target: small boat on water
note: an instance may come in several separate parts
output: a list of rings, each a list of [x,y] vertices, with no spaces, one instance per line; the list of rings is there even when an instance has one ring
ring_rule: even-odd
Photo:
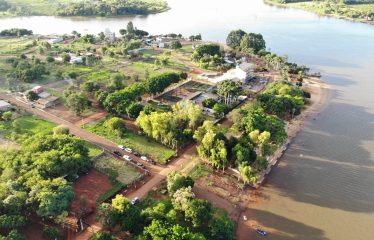
[[[254,229],[256,230],[256,232],[263,236],[266,236],[267,234],[267,232],[258,227]]]

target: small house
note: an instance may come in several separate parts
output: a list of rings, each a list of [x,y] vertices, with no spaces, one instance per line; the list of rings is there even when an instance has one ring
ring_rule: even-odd
[[[80,56],[71,56],[71,58],[70,63],[75,64],[79,64],[83,63],[83,58]]]
[[[58,100],[58,97],[53,96],[49,96],[45,98],[39,98],[36,102],[40,107],[44,109],[45,108],[51,107],[57,104]]]
[[[52,38],[48,40],[48,43],[53,45],[54,44],[60,43],[60,42],[64,41],[63,37],[60,37],[56,38]]]
[[[6,102],[2,100],[0,100],[0,112],[3,112],[8,111],[12,109],[12,105],[7,102]]]
[[[34,87],[30,90],[37,94],[39,94],[43,92],[44,90],[42,86],[36,86]]]

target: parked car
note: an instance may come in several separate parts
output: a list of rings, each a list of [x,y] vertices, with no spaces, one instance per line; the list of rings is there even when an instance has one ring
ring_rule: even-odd
[[[132,149],[130,148],[125,148],[124,150],[129,153],[132,153]]]
[[[138,157],[142,156],[139,154],[141,153],[136,152],[133,152],[134,155]]]
[[[148,162],[150,160],[145,156],[141,156],[140,158],[143,160]]]
[[[140,203],[140,201],[139,197],[136,197],[132,199],[131,202],[134,206],[135,205],[139,203]]]
[[[267,234],[267,232],[258,227],[254,230],[256,230],[256,232],[263,236],[266,236]]]
[[[120,152],[116,150],[114,150],[113,153],[114,154],[118,156],[122,156],[121,152]]]
[[[118,145],[118,149],[119,148],[123,150],[126,148],[122,145]]]
[[[128,161],[132,161],[132,158],[130,156],[126,155],[124,155],[123,158]]]

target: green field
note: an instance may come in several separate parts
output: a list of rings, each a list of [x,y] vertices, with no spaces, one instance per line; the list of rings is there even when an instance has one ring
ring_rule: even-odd
[[[107,175],[112,179],[110,180],[115,180],[123,184],[123,185],[127,185],[138,179],[142,174],[137,171],[138,170],[133,167],[128,165],[124,162],[109,156],[102,156],[95,160],[94,163],[95,168],[100,171]]]
[[[11,122],[0,121],[0,133],[3,137],[7,138],[13,131],[20,135],[25,134],[53,134],[53,129],[56,125],[53,123],[46,121],[34,116],[30,115],[25,115],[17,118]],[[95,157],[101,154],[102,150],[91,144],[87,142],[84,142],[89,150],[89,157]]]
[[[85,129],[92,132],[104,137],[110,140],[119,145],[123,145],[129,147],[143,155],[147,155],[156,161],[162,164],[166,164],[168,160],[172,157],[176,155],[175,151],[164,146],[144,136],[140,136],[129,131],[128,130],[123,138],[122,138],[112,133],[106,128],[103,126],[104,120],[99,122],[88,125],[82,126]]]

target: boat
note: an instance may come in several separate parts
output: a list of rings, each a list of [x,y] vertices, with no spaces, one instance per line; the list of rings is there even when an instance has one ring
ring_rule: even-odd
[[[254,230],[256,230],[256,232],[263,236],[266,236],[267,234],[267,232],[258,227]]]

